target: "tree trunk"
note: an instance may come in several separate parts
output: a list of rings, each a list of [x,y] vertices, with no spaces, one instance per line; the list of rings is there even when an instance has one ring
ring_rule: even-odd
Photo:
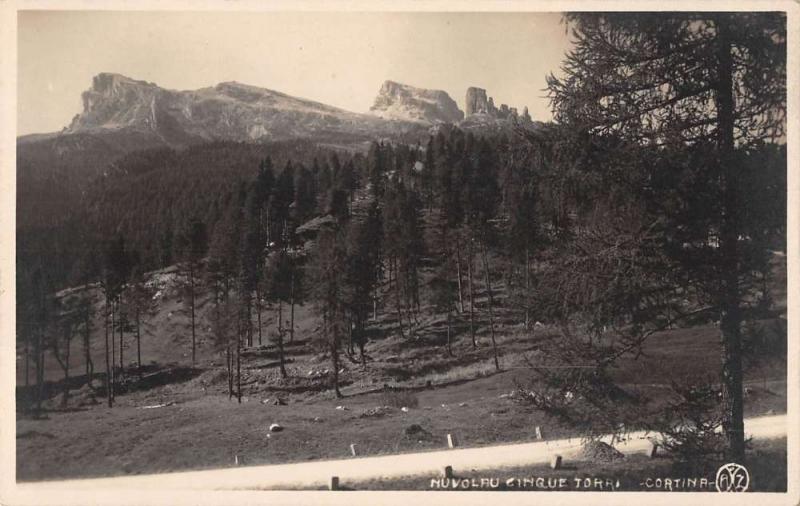
[[[282,378],[287,378],[287,373],[285,367],[285,362],[283,342],[282,314],[282,301],[279,297],[278,302],[278,321],[277,325],[278,337],[277,336],[278,343],[280,367],[280,373]]]
[[[461,257],[460,244],[457,235],[456,244],[456,263],[457,271],[458,293],[458,308],[459,314],[463,313],[464,309],[463,302],[463,294],[462,280]]]
[[[272,229],[271,223],[270,210],[268,207],[267,212],[267,224],[266,228],[267,236],[267,243],[268,247],[271,246],[272,241],[271,238],[271,227]]]
[[[242,402],[241,375],[241,341],[242,339],[241,332],[237,332],[237,345],[236,356],[237,378],[237,399],[239,404],[243,403]]]
[[[448,308],[447,315],[447,347],[448,355],[452,356],[453,355],[452,351],[451,336],[451,312]]]
[[[257,284],[255,289],[256,297],[256,304],[255,302],[257,317],[258,339],[259,346],[263,345],[262,344],[262,329],[261,306],[261,296],[260,291]]]
[[[530,261],[529,248],[526,244],[525,257],[525,297],[523,298],[525,305],[525,311],[524,326],[527,331],[530,327],[530,311],[528,301],[530,290]]]
[[[139,377],[142,378],[142,372],[141,349],[141,334],[140,329],[141,325],[140,316],[140,310],[137,305],[135,312],[136,335],[137,349],[137,361]]]
[[[104,309],[104,322],[105,344],[106,381],[106,392],[108,407],[111,408],[113,404],[113,401],[111,393],[112,388],[111,385],[111,366],[112,362],[109,355],[109,323],[108,318],[109,314],[108,307],[108,303],[106,300],[106,306]]]
[[[290,337],[289,344],[293,343],[294,339],[295,329],[294,321],[295,309],[295,278],[294,265],[292,264],[291,270],[290,289]]]
[[[194,367],[196,360],[196,341],[195,318],[195,291],[194,268],[193,262],[190,262],[190,300],[191,322],[192,346],[192,366]]]
[[[421,311],[421,306],[419,294],[419,275],[416,263],[415,264],[411,276],[412,285],[413,289],[413,302],[416,310],[413,314],[414,317],[415,325],[419,326],[419,321],[418,317]]]
[[[229,400],[233,397],[234,390],[233,389],[233,363],[230,342],[226,346],[226,362],[228,382],[228,386]]]
[[[53,345],[53,354],[56,360],[59,364],[64,374],[62,392],[61,407],[64,408],[67,406],[69,397],[69,365],[71,342],[71,336],[72,334],[71,329],[65,329],[65,342],[66,346],[64,356],[64,360],[61,360],[60,351],[57,345]]]
[[[117,324],[119,327],[119,354],[120,374],[120,378],[124,378],[124,367],[123,354],[124,332],[124,319],[122,318],[122,314],[120,314]]]
[[[351,318],[348,318],[348,353],[351,358],[355,352],[354,346],[354,342],[353,329],[354,323],[351,316]]]
[[[399,334],[400,338],[405,338],[404,334],[402,317],[401,300],[399,276],[395,265],[395,284],[394,289],[396,301],[396,309],[398,321],[398,326]]]
[[[482,243],[482,254],[485,272],[486,286],[489,302],[488,306],[489,312],[490,334],[492,343],[495,367],[497,371],[500,371],[497,346],[496,343],[493,315],[493,297],[490,278],[490,269],[487,250],[485,243]]]
[[[363,324],[362,320],[358,327],[359,335],[358,344],[362,366],[363,369],[366,370],[365,343],[366,339],[364,333]]]
[[[339,341],[338,332],[335,323],[332,327],[333,331],[330,347],[333,371],[333,379],[335,394],[337,398],[342,398],[343,396],[340,391],[339,386],[339,362],[338,349]]]
[[[84,324],[83,341],[85,357],[85,364],[86,382],[93,389],[92,380],[93,380],[94,366],[91,356],[90,341],[90,337],[91,325],[89,313],[87,309],[83,314],[84,320]]]
[[[719,68],[717,84],[718,138],[719,160],[723,194],[723,219],[720,232],[720,254],[723,277],[721,289],[721,314],[720,325],[722,344],[722,387],[724,414],[723,427],[727,441],[727,459],[743,464],[745,455],[745,439],[743,418],[742,361],[740,292],[738,284],[739,262],[738,240],[739,232],[738,214],[739,206],[737,201],[738,185],[734,159],[734,123],[733,64],[731,52],[730,27],[724,13],[719,16],[719,49],[718,60]]]
[[[252,319],[252,295],[249,291],[248,293],[245,306],[246,312],[246,319],[244,323],[245,325],[244,327],[247,345],[249,347],[253,346]]]
[[[42,332],[41,328],[36,328],[36,340],[34,344],[34,351],[36,355],[35,366],[36,364],[36,384],[37,388],[36,392],[36,411],[37,415],[41,411],[41,407],[43,395],[42,366],[41,354],[42,344]]]
[[[64,390],[62,402],[62,406],[66,406],[69,398],[70,382],[69,368],[70,368],[71,342],[71,333],[68,339],[67,339],[65,355],[65,373]]]
[[[468,248],[468,257],[467,261],[468,275],[468,285],[470,309],[470,330],[473,350],[477,347],[474,318],[474,290],[472,270],[473,257],[472,242],[470,239],[470,244]]]
[[[29,353],[29,345],[30,335],[27,331],[24,338],[24,346],[25,368],[25,382],[26,392],[30,385],[29,378],[29,366],[30,360]]]
[[[110,331],[111,335],[111,391],[110,389],[112,401],[115,397],[116,391],[116,371],[115,362],[116,358],[115,337],[114,333],[116,313],[117,307],[116,302],[112,302],[111,323]]]

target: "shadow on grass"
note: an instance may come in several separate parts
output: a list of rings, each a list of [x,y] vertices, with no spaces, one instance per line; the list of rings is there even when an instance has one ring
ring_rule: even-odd
[[[87,375],[76,375],[67,380],[47,381],[41,385],[17,386],[16,391],[17,413],[41,418],[43,413],[52,412],[80,412],[89,409],[79,404],[89,399],[96,403],[106,396],[106,373],[93,373],[90,382]],[[128,393],[153,389],[169,384],[177,384],[186,382],[200,375],[204,370],[197,368],[171,365],[165,367],[154,363],[141,368],[131,367],[122,375],[118,369],[116,373],[118,382],[115,387],[115,395],[122,395]],[[54,407],[51,403],[63,395],[66,386],[69,391],[69,405]],[[44,404],[39,410],[35,409],[39,395]]]

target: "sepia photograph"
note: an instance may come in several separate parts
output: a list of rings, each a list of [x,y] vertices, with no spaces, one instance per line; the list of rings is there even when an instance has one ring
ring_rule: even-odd
[[[3,386],[2,504],[337,504],[482,503],[499,500],[523,504],[561,501],[710,504],[755,491],[763,504],[798,504],[797,334],[791,319],[797,243],[797,3],[786,1],[672,7],[643,1],[638,10],[594,3],[510,3],[206,2],[169,4],[18,2],[2,3],[3,49],[3,210],[2,284]]]

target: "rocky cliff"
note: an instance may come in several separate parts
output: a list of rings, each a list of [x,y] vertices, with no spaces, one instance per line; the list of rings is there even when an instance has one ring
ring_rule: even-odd
[[[488,96],[485,89],[475,87],[471,87],[467,89],[465,100],[466,106],[466,115],[467,119],[476,115],[484,115],[491,119],[506,120],[518,120],[523,122],[530,123],[531,119],[526,106],[523,110],[523,114],[519,115],[517,108],[511,107],[505,104],[501,104],[499,108],[495,106],[493,98]],[[481,118],[484,120],[488,118]]]
[[[464,115],[452,98],[445,91],[418,88],[392,81],[385,81],[382,86],[370,111],[374,115],[383,118],[435,124],[440,123],[456,123],[462,120]]]

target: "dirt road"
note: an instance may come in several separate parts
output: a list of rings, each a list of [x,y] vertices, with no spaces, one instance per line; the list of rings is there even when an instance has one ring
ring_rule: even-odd
[[[576,438],[527,443],[359,458],[290,464],[244,467],[220,470],[198,471],[110,478],[25,483],[17,485],[20,492],[49,491],[61,490],[68,491],[114,489],[227,490],[272,489],[325,486],[332,476],[338,476],[344,486],[349,481],[408,476],[441,474],[445,466],[451,465],[456,473],[460,470],[477,470],[547,463],[554,454],[561,455],[567,463],[581,448],[581,440]],[[787,415],[775,415],[746,419],[745,424],[747,435],[757,439],[771,439],[785,437],[787,433]],[[649,451],[649,433],[635,432],[629,434],[626,440],[616,442],[615,447],[626,455]]]

